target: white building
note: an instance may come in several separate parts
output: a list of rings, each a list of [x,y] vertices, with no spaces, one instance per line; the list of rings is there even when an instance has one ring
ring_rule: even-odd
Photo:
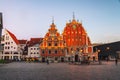
[[[42,38],[31,38],[28,44],[28,55],[25,57],[30,58],[39,59],[40,57],[40,47],[39,46],[42,40]]]
[[[2,53],[1,58],[5,60],[20,60],[22,56],[22,51],[20,47],[19,42],[14,34],[9,31],[6,29],[5,30],[4,35],[3,39],[4,38],[2,42],[3,45],[4,43],[4,48]]]

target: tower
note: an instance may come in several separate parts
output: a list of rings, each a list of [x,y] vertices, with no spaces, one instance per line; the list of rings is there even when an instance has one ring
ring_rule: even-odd
[[[2,15],[1,11],[0,14],[0,42],[1,44],[1,39],[3,26]]]

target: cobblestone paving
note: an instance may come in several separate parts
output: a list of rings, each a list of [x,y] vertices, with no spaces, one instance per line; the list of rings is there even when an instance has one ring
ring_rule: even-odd
[[[14,63],[4,64],[0,64],[0,80],[120,80],[120,63],[118,63],[117,67],[114,62],[102,62],[102,65],[98,65],[96,62],[96,64],[86,65],[76,65],[65,63],[52,63],[48,65],[44,63],[34,63],[18,62],[12,62]]]

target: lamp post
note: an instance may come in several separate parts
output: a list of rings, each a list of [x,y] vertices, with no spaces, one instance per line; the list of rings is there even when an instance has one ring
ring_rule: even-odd
[[[97,50],[98,54],[98,59],[100,65],[101,63],[101,58],[100,51],[102,50]]]
[[[110,47],[106,47],[107,53],[107,62],[109,59],[110,54],[109,53]]]

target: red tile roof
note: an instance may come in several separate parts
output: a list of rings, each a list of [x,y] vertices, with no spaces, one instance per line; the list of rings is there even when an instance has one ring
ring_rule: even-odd
[[[31,38],[29,42],[28,46],[32,46],[36,44],[40,44],[40,42],[44,39],[42,38]]]
[[[26,44],[27,42],[27,40],[18,40],[19,42],[19,44]]]
[[[14,34],[7,30],[6,30],[12,38],[16,44],[19,44],[19,42]]]

